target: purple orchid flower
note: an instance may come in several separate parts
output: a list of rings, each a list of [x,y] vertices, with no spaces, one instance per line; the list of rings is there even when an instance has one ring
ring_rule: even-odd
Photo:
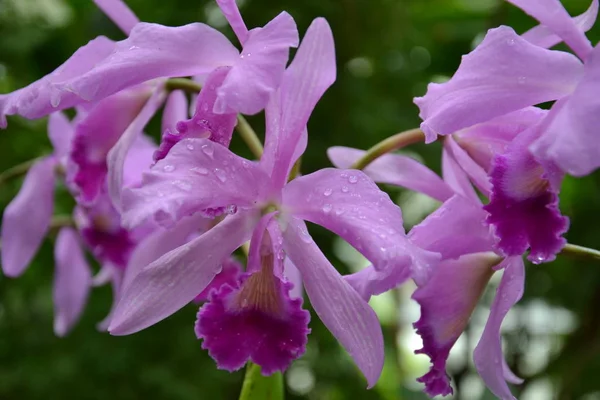
[[[503,262],[495,252],[495,238],[486,221],[487,215],[467,175],[449,147],[445,146],[442,159],[443,179],[414,159],[396,154],[385,154],[365,168],[365,172],[378,182],[396,185],[420,192],[442,202],[442,206],[409,232],[409,240],[426,250],[440,253],[442,261],[427,280],[414,279],[418,287],[412,297],[421,305],[421,318],[414,325],[423,340],[423,348],[417,351],[430,357],[432,364],[430,371],[418,380],[425,384],[425,392],[431,396],[451,394],[450,378],[446,371],[446,361],[452,347],[466,327],[473,311],[493,273],[498,270],[504,270],[502,281],[497,291],[486,326],[474,354],[475,365],[484,382],[495,395],[503,399],[514,399],[506,382],[517,383],[523,382],[510,371],[502,354],[500,326],[510,307],[521,298],[524,284],[524,268],[521,256],[507,257]],[[372,266],[346,277],[365,299],[395,287],[393,278],[377,272]],[[329,148],[328,154],[334,165],[344,169],[364,155],[364,151],[341,147]],[[500,131],[511,137],[519,124],[500,124],[492,135],[489,127],[479,126],[476,138],[481,138],[485,132],[495,139]],[[507,146],[495,140],[477,147],[477,154],[483,157],[493,148]],[[465,130],[461,135],[467,136],[474,133]]]
[[[577,19],[572,19],[557,0],[548,0],[533,2],[509,0],[544,24],[520,37],[510,27],[501,27],[490,30],[480,45],[464,58],[458,70],[451,80],[442,84],[430,84],[426,96],[414,99],[420,110],[420,115],[423,120],[421,127],[430,142],[438,135],[448,135],[467,127],[540,103],[557,100],[547,116],[548,121],[527,146],[539,162],[556,164],[563,172],[582,177],[600,166],[600,149],[593,138],[599,123],[600,107],[596,94],[600,84],[600,47],[593,48],[583,31],[590,28],[598,13],[598,1],[594,0],[588,11]],[[571,47],[579,58],[561,51],[546,50],[545,46],[551,46],[557,43],[557,37]]]
[[[262,365],[265,374],[284,369],[304,352],[309,316],[300,307],[302,302],[290,295],[291,286],[286,271],[282,272],[283,254],[299,269],[307,293],[319,317],[352,356],[372,387],[380,374],[383,362],[382,335],[375,313],[329,263],[312,240],[303,221],[307,220],[321,225],[341,235],[381,268],[395,269],[399,273],[409,276],[411,267],[427,269],[432,256],[414,247],[405,239],[400,209],[361,172],[327,169],[286,182],[291,166],[304,150],[308,118],[318,100],[335,79],[335,60],[332,34],[326,20],[316,19],[310,26],[293,62],[285,72],[281,85],[266,108],[267,128],[265,151],[259,164],[238,157],[220,144],[203,138],[187,138],[177,142],[163,159],[159,160],[145,176],[141,188],[123,191],[124,221],[132,227],[151,217],[163,223],[173,222],[192,214],[202,214],[208,209],[227,207],[233,211],[213,228],[185,245],[169,253],[142,269],[125,291],[109,328],[110,333],[119,335],[134,333],[163,319],[188,303],[207,287],[221,268],[222,261],[252,236],[248,267],[234,285],[227,284],[211,293],[209,302],[200,309],[195,331],[220,368],[234,371],[250,360]],[[258,341],[260,337],[267,337],[282,346],[267,346]],[[216,336],[214,324],[226,327]]]

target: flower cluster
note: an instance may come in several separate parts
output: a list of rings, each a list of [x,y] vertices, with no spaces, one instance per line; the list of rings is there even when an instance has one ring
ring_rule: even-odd
[[[476,368],[491,391],[502,399],[513,399],[507,383],[521,382],[509,369],[502,353],[500,326],[509,309],[523,296],[525,257],[533,263],[551,262],[564,247],[569,221],[559,210],[559,190],[564,175],[585,176],[600,166],[600,149],[593,138],[600,123],[600,49],[591,45],[584,33],[596,20],[598,0],[582,15],[572,19],[557,0],[509,0],[541,23],[521,36],[505,25],[490,30],[474,51],[464,57],[454,76],[445,83],[429,85],[426,95],[415,99],[423,121],[420,129],[393,136],[371,152],[336,146],[327,152],[335,167],[300,176],[296,166],[308,144],[307,123],[319,100],[337,78],[333,36],[326,19],[314,19],[301,41],[293,18],[284,11],[262,27],[248,29],[234,0],[216,0],[239,42],[241,51],[220,32],[200,22],[174,28],[140,21],[121,0],[94,0],[128,37],[116,42],[103,37],[92,39],[55,71],[26,87],[0,97],[0,126],[6,127],[8,114],[33,119],[48,116],[48,134],[55,152],[33,163],[19,193],[4,211],[2,226],[2,270],[13,278],[23,273],[46,236],[59,226],[55,241],[55,332],[62,337],[76,324],[92,286],[110,282],[114,291],[114,306],[99,328],[115,335],[127,335],[149,327],[191,303],[201,303],[193,330],[220,369],[236,371],[250,361],[261,366],[263,375],[284,370],[305,352],[311,315],[303,306],[304,292],[321,321],[349,353],[372,387],[378,380],[384,361],[382,330],[368,299],[412,279],[418,287],[413,296],[421,308],[421,317],[414,325],[423,342],[422,352],[431,358],[431,370],[420,379],[430,396],[453,393],[445,366],[449,352],[466,326],[492,275],[504,271],[487,323],[474,355]],[[372,265],[354,274],[343,277],[326,258],[308,232],[307,221],[334,232],[364,255]],[[426,194],[443,204],[406,234],[400,209],[374,182],[397,185]],[[442,140],[442,178],[416,160],[390,152],[414,141],[432,142]],[[72,217],[60,225],[52,215],[55,181],[61,182],[76,202]],[[235,128],[246,139],[257,158],[249,161],[228,149]],[[264,150],[241,115],[254,115],[265,111]],[[143,132],[149,122],[162,109],[161,143],[157,144]],[[88,251],[102,267],[94,278],[84,252]],[[575,54],[548,49],[563,40]],[[243,248],[248,260],[244,267],[233,254]],[[535,106],[554,100],[548,111]],[[61,110],[76,109],[71,120]],[[297,47],[290,62],[289,49]]]

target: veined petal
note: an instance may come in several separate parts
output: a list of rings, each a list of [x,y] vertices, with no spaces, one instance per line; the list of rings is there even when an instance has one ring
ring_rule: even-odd
[[[243,20],[238,7],[235,0],[216,0],[219,7],[223,13],[238,39],[241,44],[243,45],[247,39],[248,35],[248,30]]]
[[[462,333],[467,324],[476,305],[493,273],[492,266],[500,260],[492,253],[480,253],[463,256],[457,260],[449,260],[442,262],[432,277],[425,286],[418,288],[413,295],[413,299],[417,301],[421,308],[421,318],[413,325],[423,340],[423,348],[415,352],[430,356],[432,364],[430,371],[418,380],[426,385],[425,392],[431,396],[451,394],[450,378],[446,371],[446,361],[451,348]]]
[[[584,66],[584,74],[580,83],[572,95],[565,101],[548,128],[537,141],[532,144],[531,149],[538,158],[553,161],[565,172],[575,176],[585,176],[600,166],[600,144],[596,137],[600,123],[600,99],[597,94],[600,90],[600,46],[597,46],[589,56]]]
[[[489,389],[502,400],[511,400],[515,399],[505,381],[505,371],[501,360],[503,359],[500,328],[503,320],[512,306],[519,301],[523,294],[525,275],[523,260],[520,256],[506,259],[502,264],[504,268],[504,273],[493,302],[489,317],[480,340],[474,351],[474,360],[477,370]]]
[[[403,226],[401,209],[394,204],[386,193],[380,190],[374,182],[362,172],[357,170],[341,170],[328,168],[293,180],[283,189],[283,203],[286,210],[296,217],[318,224],[334,232],[347,241],[372,262],[375,268],[380,270],[389,268],[395,270],[399,280],[411,277],[425,279],[436,260],[436,256],[415,246],[406,238]]]
[[[483,194],[488,197],[491,190],[489,179],[486,171],[471,158],[467,152],[456,143],[452,137],[447,137],[444,142],[444,149],[448,151],[449,154],[463,170],[470,179]]]
[[[123,221],[126,226],[136,226],[146,219],[155,216],[158,222],[170,223],[197,212],[202,212],[207,209],[231,206],[243,208],[252,207],[259,198],[262,190],[268,185],[268,179],[259,166],[236,155],[226,148],[207,139],[184,139],[175,145],[164,159],[156,163],[148,172],[144,173],[141,188],[126,189],[123,193]]]
[[[546,48],[550,48],[563,41],[563,39],[555,34],[553,32],[550,28],[545,25],[539,25],[520,35],[526,40],[535,45]],[[597,17],[599,4],[598,0],[592,0],[591,4],[583,14],[573,18],[573,21],[577,28],[582,32],[586,32],[591,29],[595,22]]]
[[[288,281],[293,284],[293,286],[289,293],[291,299],[299,298],[303,299],[303,289],[302,278],[299,270],[287,256],[284,261],[284,272],[283,274]]]
[[[97,63],[109,56],[115,48],[115,42],[101,36],[92,40],[87,44],[78,49],[68,60],[51,73],[26,87],[5,95],[0,95],[0,128],[5,128],[7,124],[5,115],[19,115],[29,119],[36,119],[56,111],[72,107],[84,101],[73,93],[58,94],[53,84],[73,79],[92,69]]]
[[[238,52],[222,33],[204,24],[196,23],[178,27],[168,27],[156,24],[139,23],[132,29],[129,38],[116,43],[114,51],[98,62],[85,73],[72,79],[56,82],[56,88],[64,93],[72,93],[89,102],[93,102],[126,88],[157,78],[192,76],[208,73],[220,66],[234,64],[238,58]],[[59,97],[59,101],[64,101]]]
[[[199,237],[169,252],[145,267],[135,276],[122,295],[109,328],[110,333],[114,335],[124,335],[133,333],[148,327],[172,314],[194,299],[210,282],[219,271],[222,263],[232,252],[248,239],[256,222],[256,211],[249,211],[230,216]]]
[[[153,162],[153,156],[157,148],[157,147],[151,138],[143,134],[139,134],[133,142],[125,158],[123,168],[123,187],[136,187],[140,186],[142,179],[142,174],[149,169]]]
[[[559,0],[506,0],[520,8],[528,14],[535,18],[563,40],[566,44],[570,46],[577,55],[584,61],[592,49],[592,46],[586,36],[567,12]]]
[[[53,297],[55,313],[54,324],[54,333],[60,337],[65,336],[79,319],[87,300],[92,284],[92,278],[91,269],[86,260],[80,244],[77,232],[70,228],[63,228],[59,233],[56,240],[54,252],[55,264],[55,271],[53,291]]]
[[[306,226],[301,222],[291,217],[284,232],[284,247],[289,258],[300,270],[305,289],[314,309],[324,324],[350,354],[366,378],[370,388],[377,382],[381,373],[384,358],[383,343],[383,338],[379,322],[374,311],[342,277],[336,269],[332,266],[306,232]]]
[[[162,117],[161,126],[161,131],[164,135],[165,131],[176,132],[176,127],[178,122],[188,119],[188,102],[184,92],[180,90],[176,90],[171,92],[166,102]]]
[[[572,54],[544,49],[528,42],[516,34],[511,28],[502,26],[489,31],[483,41],[474,51],[463,57],[460,67],[450,81],[440,84],[431,83],[425,96],[414,100],[420,110],[420,117],[424,120],[420,127],[426,135],[428,142],[434,141],[437,135],[449,135],[459,130],[526,107],[544,102],[558,99],[571,93],[575,88],[583,73],[583,67],[580,61]]]
[[[478,203],[474,203],[459,195],[455,195],[419,224],[412,228],[408,236],[414,244],[429,251],[441,253],[443,259],[457,258],[465,254],[492,251],[494,244],[494,239],[486,222],[487,214]]]
[[[278,93],[275,93],[271,101],[277,103],[274,107],[277,112],[267,122],[277,122],[277,131],[267,126],[267,135],[278,135],[275,140],[268,137],[264,140],[277,143],[273,173],[273,179],[276,185],[284,185],[293,158],[309,118],[318,101],[335,80],[336,76],[336,68],[335,51],[332,32],[326,20],[322,18],[317,18],[310,25],[292,62],[285,72]]]
[[[214,106],[214,113],[226,113],[237,112],[250,115],[258,113],[265,108],[271,95],[279,87],[289,56],[289,48],[298,46],[299,37],[295,22],[288,13],[282,12],[262,28],[255,28],[249,32],[239,59],[232,67],[224,82],[217,90],[217,99]]]
[[[410,157],[394,154],[386,154],[376,159],[362,171],[376,182],[400,186],[422,193],[442,202],[450,198],[454,193],[452,189],[435,173],[421,163]],[[344,169],[349,168],[359,159],[365,154],[365,151],[339,146],[328,148],[327,154],[329,158],[336,167]]]
[[[54,149],[54,155],[59,162],[69,153],[74,132],[73,126],[67,117],[61,112],[55,112],[49,116],[48,123],[48,135]]]
[[[124,271],[116,266],[108,264],[103,264],[102,269],[109,268],[113,270],[113,272],[110,277],[111,279],[111,284],[113,299],[109,312],[105,318],[98,323],[97,322],[96,328],[101,332],[106,332],[111,321],[115,311],[118,304],[119,299],[122,292],[122,284],[124,276]]]
[[[128,36],[135,25],[140,22],[136,15],[133,12],[122,0],[94,0],[94,3]]]
[[[50,225],[54,207],[54,169],[56,162],[53,157],[48,157],[36,162],[29,170],[23,182],[21,189],[18,194],[9,204],[4,211],[1,230],[2,244],[1,254],[2,262],[2,267],[4,274],[10,277],[16,277],[22,274],[35,255],[46,235]]]
[[[454,158],[445,145],[442,151],[442,175],[445,182],[453,189],[455,193],[464,197],[475,204],[481,204],[481,202],[467,175]]]

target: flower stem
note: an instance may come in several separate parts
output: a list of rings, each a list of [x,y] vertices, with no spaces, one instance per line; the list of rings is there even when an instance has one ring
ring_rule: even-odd
[[[239,400],[282,400],[284,397],[283,378],[282,374],[278,372],[270,376],[262,376],[260,366],[249,362],[246,367],[246,372],[240,395]]]
[[[302,158],[300,157],[293,165],[289,175],[288,182],[289,182],[296,178],[300,173],[301,166],[301,162]]]
[[[349,168],[353,169],[357,169],[361,170],[381,156],[388,153],[405,147],[412,144],[422,142],[424,141],[424,134],[420,129],[417,128],[409,130],[394,135],[383,140],[372,147],[358,160]]]
[[[263,147],[261,142],[252,128],[247,121],[242,115],[238,114],[238,122],[236,126],[236,130],[242,139],[256,158],[260,159],[263,153]]]
[[[600,251],[593,249],[568,243],[563,247],[560,253],[561,254],[569,256],[576,258],[582,258],[589,259],[597,261],[600,261]]]
[[[24,162],[20,164],[14,166],[0,173],[0,185],[1,185],[10,180],[21,176],[26,174],[31,167],[38,161],[43,157],[39,157]]]
[[[165,85],[166,90],[171,91],[178,90],[182,90],[189,93],[197,94],[202,88],[200,84],[192,80],[183,78],[172,78],[168,79]]]

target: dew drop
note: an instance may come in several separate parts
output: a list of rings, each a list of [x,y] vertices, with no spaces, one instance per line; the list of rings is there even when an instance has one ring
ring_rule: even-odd
[[[231,215],[235,214],[237,211],[237,206],[233,204],[229,205],[225,208],[225,213]]]
[[[194,150],[194,146],[192,144],[188,144],[187,143],[186,148],[191,151]]]
[[[352,184],[353,184],[357,183],[358,179],[355,175],[350,175],[348,178],[348,182]]]
[[[167,172],[172,172],[176,169],[175,168],[173,165],[165,165],[163,168],[164,171]]]
[[[194,167],[190,169],[190,170],[200,175],[206,175],[208,174],[208,170],[206,168],[200,167]]]
[[[518,77],[517,80],[518,84],[522,85],[526,83],[527,79],[526,77],[522,76]]]
[[[220,181],[224,183],[227,179],[227,175],[225,171],[221,169],[217,168],[215,168],[214,172],[217,177]]]
[[[325,194],[323,195],[327,197],[330,196],[332,194],[332,190],[333,189],[329,188],[325,190],[323,194]]]
[[[322,208],[323,212],[327,214],[332,210],[332,205],[330,204],[325,204]]]
[[[186,191],[190,191],[192,187],[192,186],[189,182],[181,180],[176,180],[172,182],[173,184],[174,185],[180,189]]]
[[[347,193],[349,190],[347,186],[342,186],[341,190],[343,193]]]
[[[212,145],[210,144],[203,144],[201,148],[203,153],[210,157],[214,154],[214,149]]]

